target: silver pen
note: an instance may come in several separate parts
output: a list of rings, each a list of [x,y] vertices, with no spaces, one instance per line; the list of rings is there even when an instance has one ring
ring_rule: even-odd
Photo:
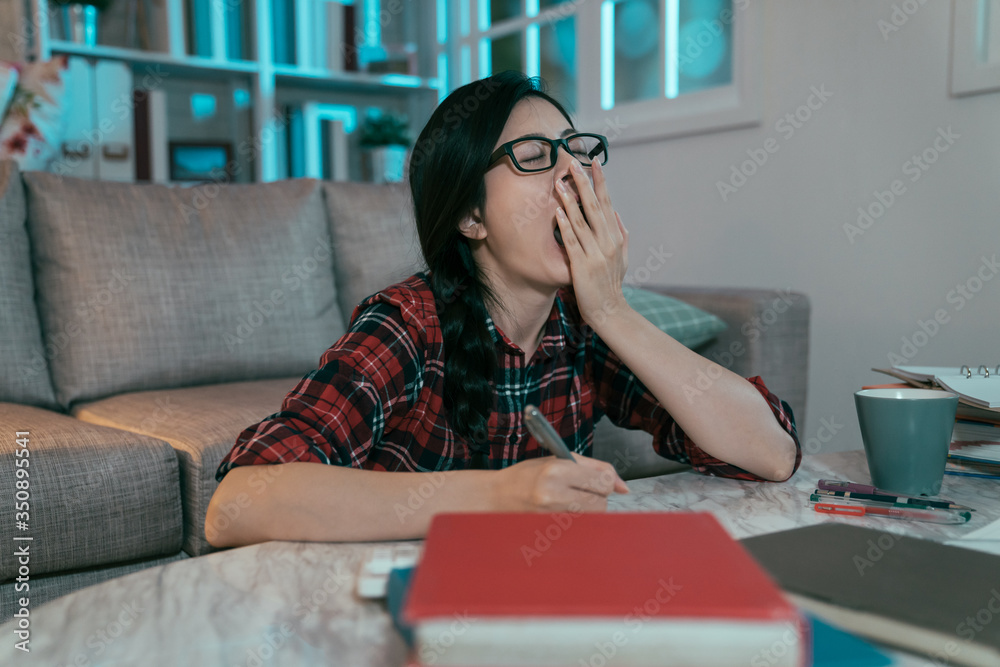
[[[538,443],[558,458],[566,459],[576,462],[563,440],[538,409],[532,405],[526,405],[524,412],[525,423],[530,433],[534,436]]]

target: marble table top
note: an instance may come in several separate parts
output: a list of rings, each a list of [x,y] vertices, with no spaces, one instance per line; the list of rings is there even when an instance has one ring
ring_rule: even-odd
[[[75,665],[308,665],[395,666],[405,664],[407,647],[393,627],[383,601],[360,600],[354,590],[360,565],[379,543],[267,542],[154,567],[75,592],[31,611],[30,656],[14,648],[13,622],[0,626],[0,664]],[[813,512],[807,499],[821,477],[869,483],[868,469],[862,450],[807,456],[791,481],[778,484],[749,482],[704,476],[688,471],[628,482],[632,494],[610,498],[609,511],[705,511],[713,513],[734,537],[741,538],[826,521],[842,521],[939,541],[951,540],[1000,518],[1000,485],[991,480],[946,475],[941,495],[978,509],[966,525],[943,525],[878,518],[836,518]],[[915,666],[935,664],[917,656],[891,651],[897,665]]]

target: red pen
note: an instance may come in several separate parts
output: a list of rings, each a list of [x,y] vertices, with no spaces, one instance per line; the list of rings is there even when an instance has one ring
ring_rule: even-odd
[[[874,515],[889,518],[951,524],[966,523],[971,516],[968,512],[959,513],[950,511],[932,510],[920,510],[890,507],[880,507],[861,505],[839,505],[831,503],[815,503],[813,507],[816,512],[848,516],[857,516]]]

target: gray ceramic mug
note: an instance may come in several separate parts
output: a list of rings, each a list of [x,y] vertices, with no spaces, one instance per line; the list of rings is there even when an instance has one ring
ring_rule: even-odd
[[[907,495],[939,495],[958,405],[958,396],[945,391],[921,389],[887,388],[857,391],[854,395],[862,437],[873,485],[881,489]]]

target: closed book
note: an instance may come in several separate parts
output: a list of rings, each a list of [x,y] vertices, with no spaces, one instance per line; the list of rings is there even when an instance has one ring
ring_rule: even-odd
[[[494,513],[440,514],[433,519],[403,613],[404,622],[414,627],[414,664],[481,666],[569,666],[599,664],[626,666],[729,667],[741,664],[808,665],[811,652],[807,622],[757,563],[711,514],[688,512],[652,513],[614,513],[592,514]]]
[[[744,539],[743,544],[800,606],[821,618],[861,636],[923,654],[938,664],[997,667],[1000,663],[1000,577],[1000,556],[877,530],[839,523],[825,523]]]

